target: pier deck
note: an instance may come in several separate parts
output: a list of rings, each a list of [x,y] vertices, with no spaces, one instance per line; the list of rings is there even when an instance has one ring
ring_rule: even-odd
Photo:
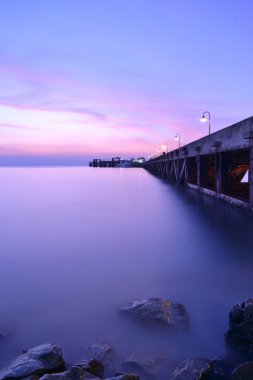
[[[253,117],[249,118],[190,143],[168,153],[164,153],[158,157],[147,161],[143,166],[151,173],[170,182],[183,183],[190,187],[238,206],[249,209],[253,212]]]

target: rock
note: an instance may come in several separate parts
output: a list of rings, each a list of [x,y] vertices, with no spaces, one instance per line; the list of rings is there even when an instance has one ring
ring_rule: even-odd
[[[80,364],[81,368],[83,368],[84,371],[88,372],[97,377],[98,377],[102,378],[104,374],[104,368],[103,364],[99,362],[99,361],[95,359],[92,359],[88,361]]]
[[[203,380],[208,379],[208,375],[212,372],[211,366],[211,362],[209,359],[203,358],[195,358],[193,359],[187,359],[181,362],[175,369],[171,377],[171,380]]]
[[[103,364],[105,370],[105,374],[113,374],[115,373],[114,366],[114,352],[112,347],[106,343],[104,342],[100,342],[93,344],[87,348],[84,352],[84,358],[85,361],[95,359],[101,363]]]
[[[139,376],[135,374],[129,373],[125,374],[120,374],[113,376],[115,377],[108,378],[105,380],[139,380]]]
[[[229,315],[229,330],[225,333],[226,341],[234,346],[239,350],[247,352],[252,355],[253,351],[253,299],[249,299],[239,304],[235,305]]]
[[[231,379],[231,375],[233,367],[233,366],[224,359],[218,357],[214,359],[212,359],[211,363],[212,371],[212,375],[210,378],[210,380],[226,380]]]
[[[7,379],[16,379],[33,375],[42,375],[47,373],[58,372],[65,369],[65,363],[62,357],[62,351],[60,346],[52,344],[43,344],[43,345],[35,347],[22,354],[15,359],[8,367],[0,371],[0,380]]]
[[[143,300],[134,302],[127,306],[122,308],[121,311],[129,316],[140,320],[147,323],[153,323],[162,325],[168,327],[183,327],[187,325],[188,321],[188,317],[185,309],[183,305],[174,303],[170,301],[159,298],[150,298]]]
[[[100,379],[87,371],[85,371],[83,367],[79,365],[75,365],[71,367],[66,371],[61,373],[47,374],[41,377],[40,380],[80,380],[91,379],[93,380]]]
[[[236,368],[232,373],[232,379],[235,380],[252,380],[253,378],[253,362],[246,362]]]
[[[140,372],[148,376],[157,376],[161,373],[162,368],[166,362],[166,359],[162,357],[140,354],[132,354],[124,361],[123,365],[126,369],[135,371]]]

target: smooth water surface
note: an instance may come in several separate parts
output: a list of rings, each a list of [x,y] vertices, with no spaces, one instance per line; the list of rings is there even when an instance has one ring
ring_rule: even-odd
[[[73,363],[81,360],[86,346],[99,340],[105,340],[114,346],[119,363],[133,352],[147,352],[167,355],[173,364],[188,357],[225,355],[224,333],[228,326],[228,315],[232,305],[253,296],[253,239],[252,235],[253,219],[242,212],[183,188],[166,184],[152,176],[143,169],[86,168],[0,168],[0,331],[8,334],[5,339],[0,340],[0,366],[2,367],[23,350],[45,342],[54,342],[62,345],[65,359]],[[168,333],[144,328],[123,318],[117,311],[128,302],[153,296],[166,298],[184,304],[190,317],[190,328],[182,333]]]

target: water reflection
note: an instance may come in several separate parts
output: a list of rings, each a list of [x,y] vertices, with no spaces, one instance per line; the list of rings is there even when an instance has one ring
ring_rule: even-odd
[[[65,358],[70,361],[80,361],[85,346],[97,340],[103,339],[112,343],[116,350],[119,362],[133,352],[167,353],[172,366],[185,357],[225,355],[226,351],[223,335],[227,328],[229,311],[233,304],[252,296],[252,218],[239,210],[231,208],[217,201],[197,194],[193,191],[182,187],[167,185],[141,169],[44,168],[2,168],[0,172],[1,231],[0,250],[0,291],[1,309],[0,330],[9,332],[8,337],[0,342],[0,366],[4,365],[23,349],[49,341],[62,345]],[[118,312],[120,307],[133,300],[152,296],[167,298],[184,304],[190,316],[190,327],[187,332],[166,334],[140,327],[121,318]]]

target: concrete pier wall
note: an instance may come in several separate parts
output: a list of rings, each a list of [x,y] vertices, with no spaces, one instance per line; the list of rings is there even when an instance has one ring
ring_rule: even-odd
[[[153,174],[168,181],[185,184],[197,190],[243,208],[253,210],[253,116],[233,125],[199,139],[168,153],[164,153],[160,156],[146,162],[144,167]]]

